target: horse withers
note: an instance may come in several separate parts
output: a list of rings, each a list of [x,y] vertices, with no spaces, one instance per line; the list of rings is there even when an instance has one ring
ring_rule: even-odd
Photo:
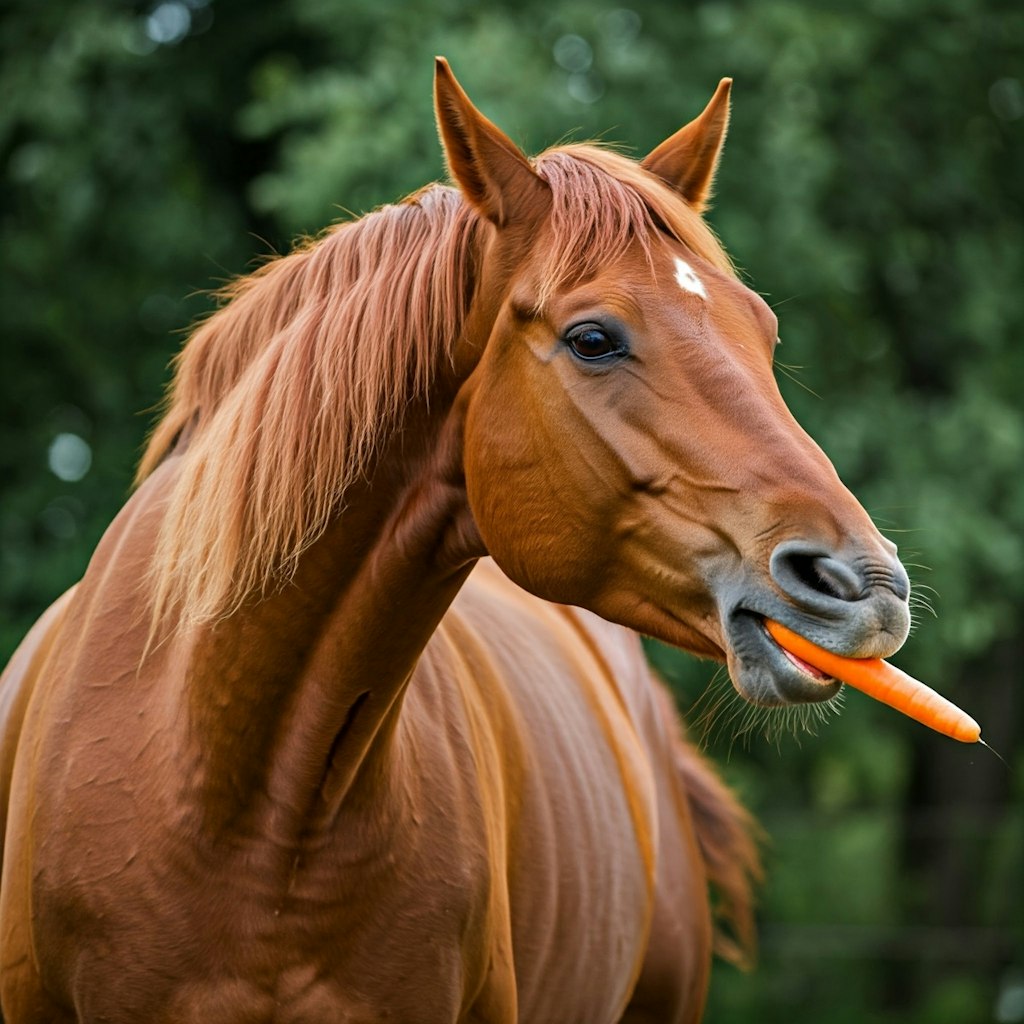
[[[776,318],[739,280],[701,216],[728,125],[727,81],[702,114],[638,163],[594,146],[560,146],[531,161],[472,105],[442,60],[434,83],[440,134],[455,188],[436,185],[334,230],[229,286],[222,309],[196,329],[177,361],[172,389],[139,471],[139,487],[103,537],[82,580],[44,615],[14,656],[0,688],[0,812],[5,818],[0,925],[0,1000],[8,1023],[79,1022],[695,1022],[702,1013],[714,937],[709,882],[736,948],[752,940],[750,883],[758,868],[746,814],[681,734],[666,695],[647,670],[635,630],[727,664],[737,690],[754,703],[784,705],[825,699],[836,691],[783,654],[762,628],[767,616],[844,655],[888,656],[907,635],[907,580],[893,550],[784,406],[772,376]]]

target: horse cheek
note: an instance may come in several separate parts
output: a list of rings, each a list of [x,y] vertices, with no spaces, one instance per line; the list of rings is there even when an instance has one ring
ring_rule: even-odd
[[[592,525],[593,502],[579,492],[579,482],[570,463],[558,458],[557,436],[542,403],[531,402],[523,393],[495,387],[488,394],[478,393],[467,416],[464,462],[469,505],[487,552],[513,581],[541,598],[564,603],[580,603],[581,595],[599,588],[603,573],[600,550],[595,547]]]

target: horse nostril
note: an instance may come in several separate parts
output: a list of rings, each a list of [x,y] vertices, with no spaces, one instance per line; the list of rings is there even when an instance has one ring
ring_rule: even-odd
[[[865,585],[856,570],[840,560],[798,542],[786,542],[777,547],[770,560],[770,571],[773,578],[786,594],[795,600],[802,602],[823,597],[838,601],[851,602],[864,597]]]
[[[814,621],[817,626],[829,625],[833,642],[845,644],[852,656],[884,657],[892,653],[906,637],[909,626],[909,585],[905,571],[896,558],[878,547],[846,545],[843,556],[821,544],[806,540],[788,540],[777,545],[769,560],[769,571],[772,579],[796,616]]]
[[[860,581],[851,569],[835,559],[828,556],[797,556],[794,560],[796,570],[805,584],[824,594],[846,601],[856,600],[863,593]]]

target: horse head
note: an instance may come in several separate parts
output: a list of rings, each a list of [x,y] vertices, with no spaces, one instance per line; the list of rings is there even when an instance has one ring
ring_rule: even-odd
[[[544,599],[573,604],[700,655],[727,661],[735,686],[749,701],[769,705],[825,700],[839,688],[777,647],[762,626],[766,617],[778,620],[822,646],[850,657],[886,657],[901,646],[909,629],[909,582],[892,543],[883,538],[821,450],[791,416],[777,388],[772,363],[779,332],[776,317],[764,300],[738,280],[702,218],[727,127],[729,82],[722,83],[704,112],[638,163],[594,146],[563,146],[531,161],[471,103],[441,60],[435,83],[438,122],[451,174],[467,199],[492,226],[477,269],[477,294],[461,343],[475,364],[464,385],[464,468],[470,508],[485,549],[514,581]]]

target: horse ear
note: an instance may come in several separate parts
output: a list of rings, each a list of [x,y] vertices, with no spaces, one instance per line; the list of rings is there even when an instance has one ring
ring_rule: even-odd
[[[704,110],[699,116],[660,144],[641,162],[641,166],[660,177],[680,192],[686,201],[700,213],[706,208],[728,126],[730,109],[729,99],[732,79],[726,78],[721,80],[713,96]]]
[[[546,209],[549,190],[547,185],[533,170],[524,154],[504,133],[476,109],[455,78],[446,60],[437,56],[435,70],[435,108],[438,128],[450,174],[468,200],[486,217],[501,228],[521,216],[535,216],[539,203]]]

